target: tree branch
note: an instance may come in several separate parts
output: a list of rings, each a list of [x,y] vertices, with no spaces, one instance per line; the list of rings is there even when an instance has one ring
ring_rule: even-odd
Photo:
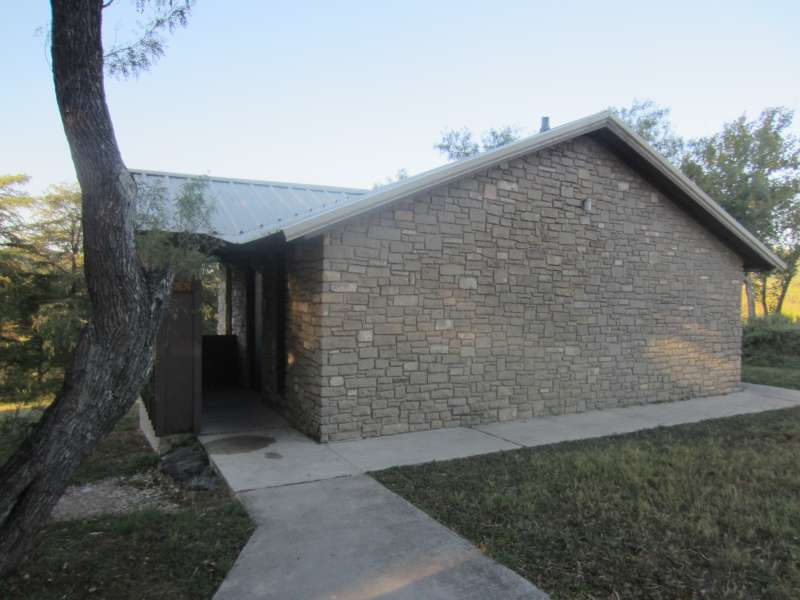
[[[112,48],[104,57],[106,70],[110,75],[124,78],[137,75],[143,71],[148,70],[152,64],[164,55],[166,47],[166,43],[162,34],[165,32],[172,33],[179,27],[185,27],[188,22],[188,16],[196,0],[154,0],[155,10],[155,15],[141,31],[137,40],[130,44]],[[142,15],[148,2],[144,0],[137,0],[137,11]],[[115,0],[110,0],[103,7],[111,4]]]

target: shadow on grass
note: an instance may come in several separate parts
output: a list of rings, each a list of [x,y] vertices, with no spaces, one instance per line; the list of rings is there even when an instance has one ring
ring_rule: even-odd
[[[97,598],[128,600],[151,598],[194,599],[211,598],[238,555],[244,542],[252,532],[252,523],[237,501],[227,500],[202,508],[168,513],[152,510],[136,512],[121,516],[50,524],[40,535],[40,541],[33,553],[17,574],[0,581],[0,597],[7,599],[43,600]]]

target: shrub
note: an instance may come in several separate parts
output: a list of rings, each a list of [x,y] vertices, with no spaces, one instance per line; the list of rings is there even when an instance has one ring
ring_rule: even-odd
[[[753,365],[788,368],[800,368],[800,321],[791,319],[782,315],[770,315],[769,317],[752,320],[746,324],[743,330],[743,360],[749,364]]]

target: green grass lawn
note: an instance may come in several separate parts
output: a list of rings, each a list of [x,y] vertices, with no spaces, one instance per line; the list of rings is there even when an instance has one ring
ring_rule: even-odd
[[[779,368],[764,366],[757,366],[744,364],[742,367],[742,380],[751,383],[776,386],[785,388],[800,389],[800,369]]]
[[[165,598],[187,600],[211,598],[238,555],[240,550],[252,531],[252,524],[238,502],[229,500],[215,505],[184,509],[174,513],[146,510],[119,516],[51,524],[42,532],[39,546],[18,574],[0,581],[0,599],[49,600],[99,598],[112,600],[159,599]]]
[[[377,479],[477,545],[489,555],[529,579],[555,599],[795,599],[800,597],[800,409],[790,409],[598,439],[506,452],[460,460],[387,470],[374,474]]]
[[[48,524],[41,532],[35,550],[15,575],[0,580],[0,597],[4,600],[67,600],[93,598],[114,600],[169,599],[191,600],[211,598],[254,529],[243,508],[224,491],[206,492],[185,492],[172,499],[180,506],[176,512],[145,510],[122,515]],[[135,416],[129,415],[101,443],[73,476],[72,484],[84,484],[111,476],[131,475],[154,468],[158,460],[136,428]],[[0,462],[12,451],[11,435],[0,440]],[[19,429],[6,426],[5,433]]]

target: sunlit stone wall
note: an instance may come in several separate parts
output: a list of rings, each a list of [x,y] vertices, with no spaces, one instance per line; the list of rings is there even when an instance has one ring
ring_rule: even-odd
[[[335,228],[322,237],[320,272],[313,271],[296,308],[295,343],[319,373],[318,385],[305,378],[304,402],[319,402],[317,435],[323,440],[336,440],[517,419],[733,392],[740,380],[740,318],[741,259],[678,206],[593,139],[583,138],[510,162]],[[319,321],[301,315],[313,314],[318,304]]]
[[[323,312],[322,301],[323,291],[322,266],[322,239],[318,237],[309,241],[304,240],[290,244],[287,253],[286,350],[287,354],[286,387],[283,409],[292,424],[313,437],[320,438],[320,420],[327,416],[322,409],[321,397],[322,367],[321,333]]]

